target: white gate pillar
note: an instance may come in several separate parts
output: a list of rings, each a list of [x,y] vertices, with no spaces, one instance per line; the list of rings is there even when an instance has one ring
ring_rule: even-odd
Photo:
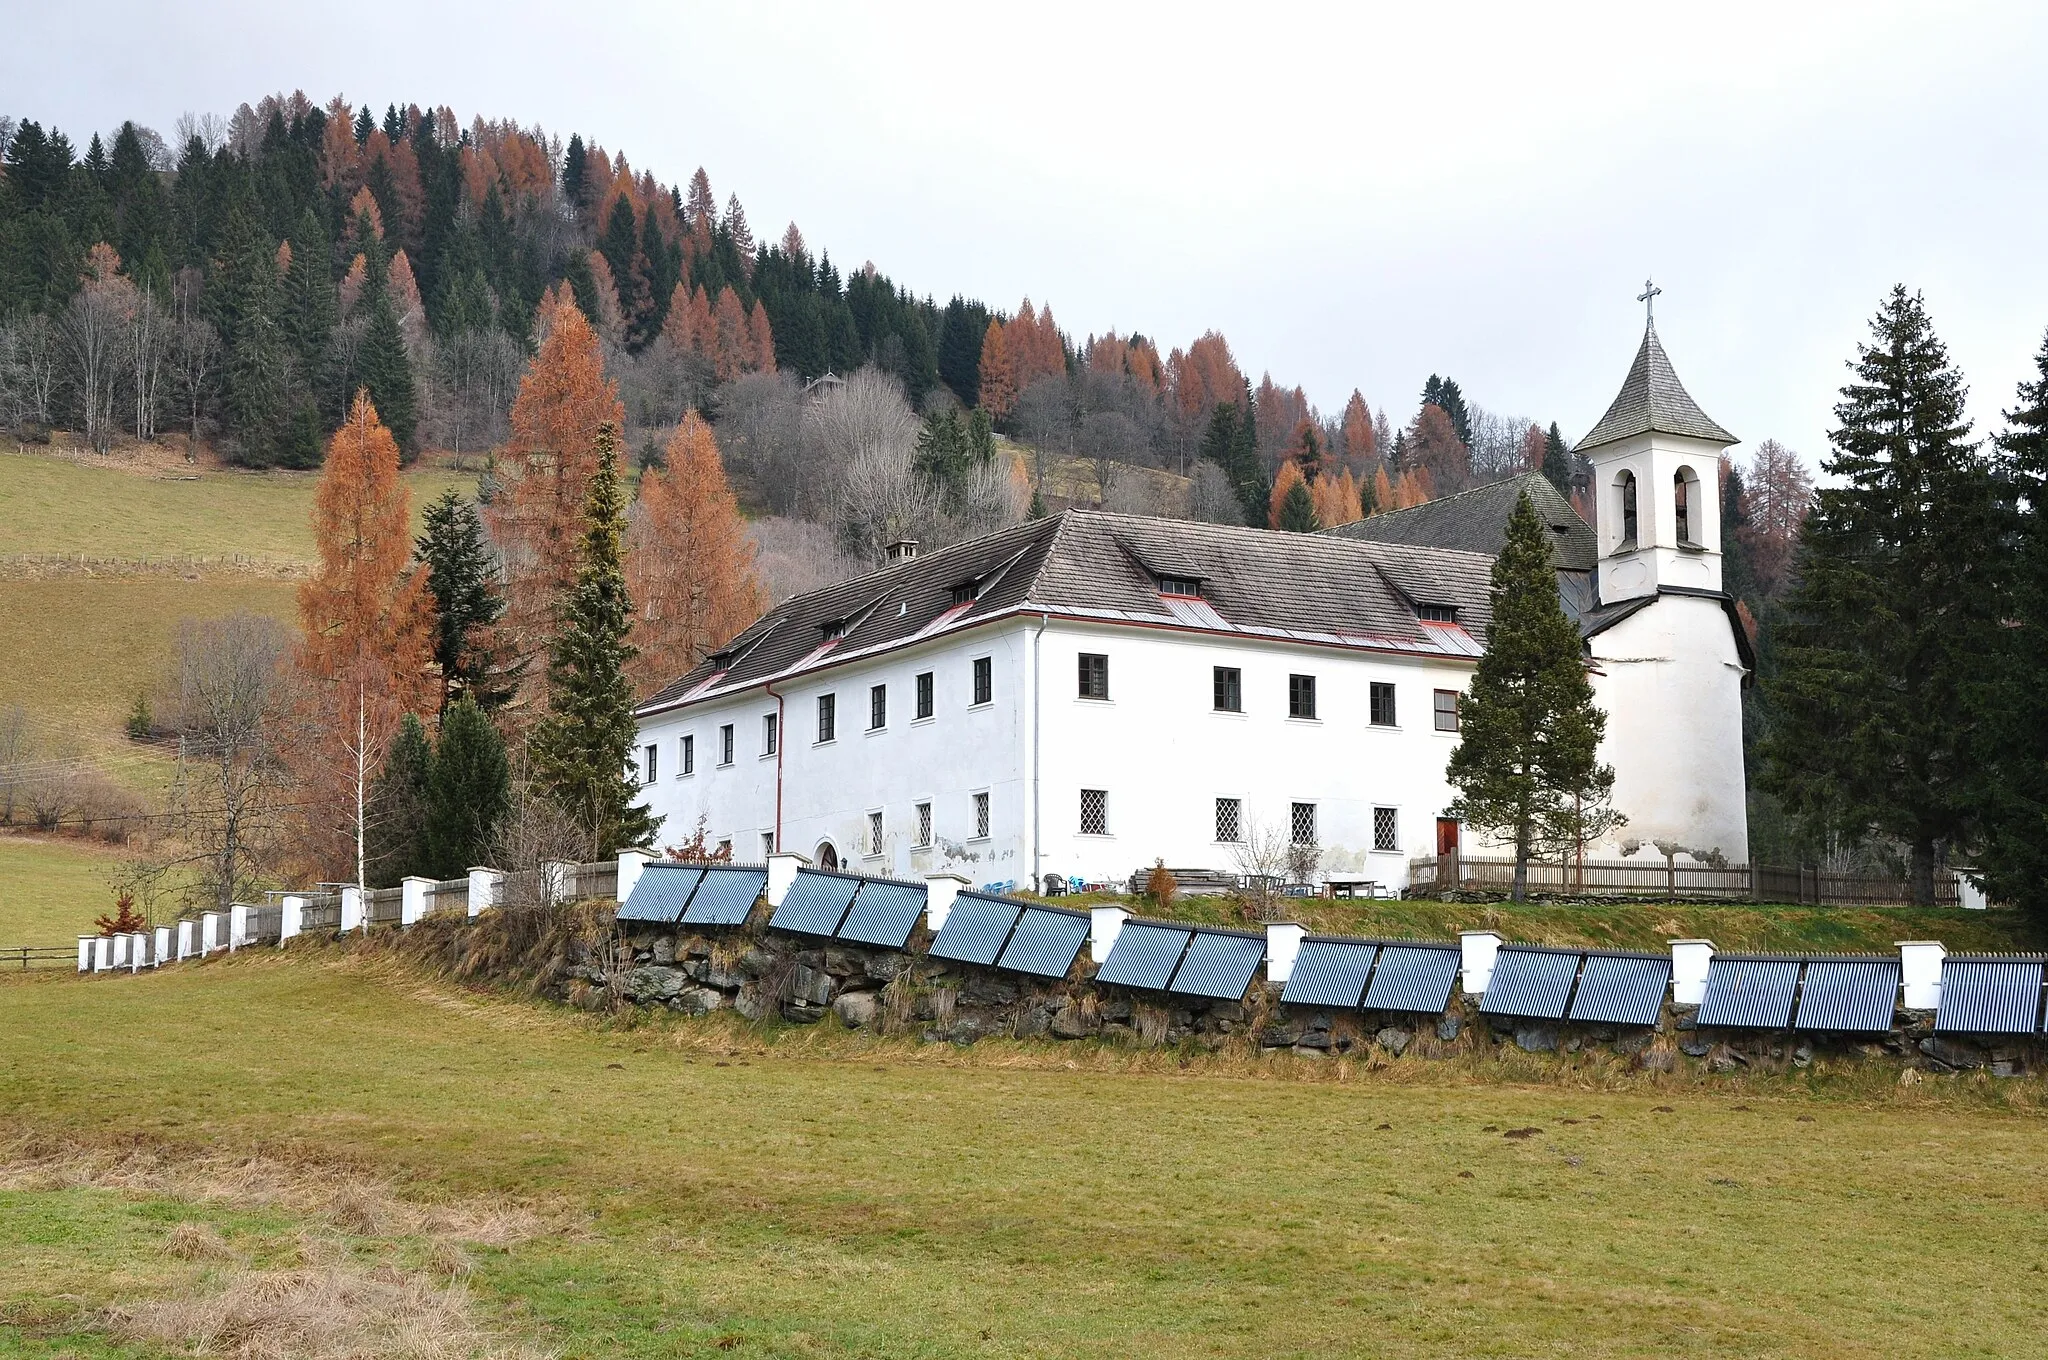
[[[280,903],[280,923],[279,946],[302,932],[305,907],[305,897],[295,894],[287,894],[282,897]]]
[[[420,876],[407,876],[401,880],[401,927],[410,927],[423,918],[427,910],[428,891],[436,881]]]
[[[469,916],[475,918],[483,909],[498,906],[504,873],[493,868],[477,866],[468,869],[469,887],[467,911]]]
[[[347,885],[341,888],[341,912],[340,929],[342,933],[358,929],[367,929],[362,889],[356,885]]]

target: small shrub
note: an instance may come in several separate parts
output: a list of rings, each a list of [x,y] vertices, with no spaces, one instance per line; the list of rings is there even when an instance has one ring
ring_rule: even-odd
[[[123,887],[118,893],[114,912],[110,915],[104,913],[95,919],[95,926],[101,936],[137,933],[147,928],[147,919],[136,909],[133,892]]]
[[[1171,902],[1178,890],[1177,880],[1164,863],[1163,858],[1158,858],[1146,879],[1145,894],[1156,906],[1163,908]]]
[[[138,693],[125,725],[126,733],[131,740],[146,741],[153,735],[154,728],[153,717],[146,693]]]

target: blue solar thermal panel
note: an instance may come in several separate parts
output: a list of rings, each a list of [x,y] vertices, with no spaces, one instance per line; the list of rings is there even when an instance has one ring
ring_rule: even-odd
[[[1789,1026],[1803,958],[1718,956],[1710,960],[1703,1001],[1695,1017],[1699,1026],[1781,1029]]]
[[[1366,1009],[1406,1011],[1440,1014],[1446,1009],[1462,956],[1458,947],[1386,943],[1381,946],[1379,959],[1362,1003]]]
[[[1097,975],[1097,982],[1164,991],[1193,934],[1192,929],[1132,920],[1123,925]]]
[[[793,882],[769,921],[769,927],[795,933],[829,937],[833,935],[862,884],[858,877],[800,869]]]
[[[931,953],[934,957],[983,965],[993,964],[1001,952],[1020,913],[1021,903],[980,894],[963,892],[957,895],[945,922],[933,941]]]
[[[1935,1028],[1939,1032],[1986,1034],[2029,1034],[2035,1032],[2041,1005],[2045,965],[2039,959],[1978,958],[1949,957],[1943,960]]]
[[[1288,1004],[1347,1009],[1359,1006],[1379,950],[1378,942],[1367,940],[1341,940],[1310,937],[1303,939],[1293,969],[1283,989],[1281,1000]]]
[[[997,963],[1000,968],[1053,978],[1065,978],[1089,933],[1090,921],[1087,915],[1070,911],[1033,907],[1025,910]]]
[[[1654,1026],[1659,1020],[1671,974],[1671,961],[1669,955],[1635,955],[1588,953],[1572,1003],[1569,1018],[1575,1021],[1634,1026]]]
[[[703,877],[703,871],[695,866],[650,864],[643,868],[641,875],[616,914],[620,922],[674,924],[679,920],[693,892]]]
[[[1852,959],[1817,958],[1808,961],[1795,1027],[1800,1030],[1873,1032],[1890,1030],[1900,990],[1901,964],[1897,958]]]
[[[838,936],[842,940],[893,949],[903,948],[926,905],[926,890],[922,887],[892,882],[871,880],[864,883],[839,929]]]
[[[1172,993],[1229,1001],[1240,1001],[1265,955],[1266,937],[1242,932],[1198,929],[1169,985]]]
[[[1583,955],[1579,952],[1508,946],[1500,948],[1480,1006],[1482,1013],[1541,1019],[1562,1019]]]
[[[714,866],[706,869],[704,879],[691,900],[682,918],[684,925],[737,926],[745,922],[765,885],[766,870]]]

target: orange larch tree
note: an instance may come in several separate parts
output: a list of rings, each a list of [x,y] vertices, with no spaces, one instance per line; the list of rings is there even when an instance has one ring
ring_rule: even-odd
[[[1311,485],[1311,494],[1318,521],[1325,528],[1354,522],[1365,517],[1358,482],[1347,467],[1333,472],[1327,470]]]
[[[690,670],[705,652],[737,635],[761,613],[764,598],[755,570],[755,551],[726,476],[711,428],[694,409],[687,413],[666,447],[666,469],[650,469],[641,479],[639,498],[631,512],[625,543],[628,594],[637,611],[632,636],[638,653],[627,669],[638,693],[645,695]]]
[[[1340,424],[1346,461],[1363,475],[1367,473],[1377,458],[1377,445],[1371,411],[1359,391],[1355,388],[1345,405]]]
[[[309,847],[317,861],[338,867],[344,838],[353,850],[356,882],[363,878],[367,790],[391,738],[408,712],[431,712],[435,701],[429,599],[423,574],[411,570],[410,495],[400,476],[399,449],[365,392],[358,392],[344,423],[330,441],[314,502],[313,528],[318,560],[312,576],[298,590],[298,606],[302,635],[295,663],[305,683],[292,760],[314,814],[308,817]]]
[[[736,292],[729,285],[720,291],[713,318],[714,330],[709,356],[713,361],[715,374],[720,382],[729,381],[753,366],[753,343],[745,310]]]
[[[1014,407],[1017,395],[1017,384],[1005,329],[1001,322],[992,319],[985,334],[981,351],[979,371],[979,405],[999,419]]]
[[[1280,524],[1281,511],[1289,494],[1295,486],[1304,484],[1306,480],[1300,467],[1292,458],[1282,462],[1273,483],[1269,499],[1267,527],[1278,530]]]
[[[749,335],[753,351],[753,367],[760,372],[771,373],[776,371],[774,340],[770,320],[762,303],[758,300],[754,303],[749,320]]]
[[[559,598],[574,584],[588,480],[595,466],[594,445],[601,425],[623,428],[624,415],[616,381],[605,379],[598,338],[564,286],[544,300],[537,328],[546,335],[520,386],[510,417],[512,432],[503,452],[501,468],[509,483],[486,509],[486,520],[505,564],[507,611],[501,623],[511,656],[532,659],[546,648]],[[529,666],[528,675],[539,675],[542,667]]]

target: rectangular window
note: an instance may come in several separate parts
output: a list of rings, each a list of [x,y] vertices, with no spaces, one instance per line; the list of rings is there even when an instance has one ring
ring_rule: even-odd
[[[644,765],[641,771],[643,784],[653,784],[658,777],[658,744],[649,744],[644,749]]]
[[[992,658],[976,658],[972,663],[972,684],[973,704],[978,705],[992,703]]]
[[[921,848],[928,847],[932,844],[932,806],[930,802],[921,802],[915,805],[916,813],[917,837],[914,845]]]
[[[766,756],[774,755],[777,749],[778,733],[777,715],[768,714],[763,717],[762,755]]]
[[[694,774],[694,735],[686,735],[681,738],[680,763],[680,776],[688,776]]]
[[[1312,719],[1316,718],[1316,678],[1311,675],[1294,674],[1289,676],[1289,718]]]
[[[1296,802],[1291,805],[1290,831],[1292,844],[1303,846],[1317,845],[1317,805],[1313,803]]]
[[[1373,850],[1383,852],[1397,852],[1400,848],[1397,809],[1390,807],[1374,807],[1373,812]]]
[[[986,839],[990,834],[990,795],[986,791],[973,794],[974,836],[978,839]]]
[[[916,674],[915,681],[915,718],[920,719],[929,719],[934,715],[935,707],[934,673],[930,672]]]
[[[877,730],[887,727],[887,685],[875,685],[870,688],[870,717],[869,730]]]
[[[1242,817],[1241,800],[1236,798],[1216,798],[1215,803],[1215,840],[1220,843],[1233,844],[1242,840]]]
[[[1395,692],[1395,686],[1390,683],[1372,682],[1369,687],[1369,720],[1372,725],[1391,727],[1397,725]]]
[[[732,843],[729,837],[718,841],[716,854],[719,859],[730,861],[732,852]]]
[[[1460,730],[1459,707],[1459,695],[1457,691],[1435,690],[1434,695],[1434,729],[1443,732],[1456,732]]]
[[[817,741],[821,743],[831,742],[836,739],[836,694],[825,694],[817,698]]]
[[[868,837],[867,854],[878,857],[883,851],[884,824],[882,811],[873,811],[868,814]]]
[[[1241,682],[1241,672],[1239,668],[1218,666],[1213,668],[1213,706],[1215,711],[1236,713],[1242,711]]]
[[[733,724],[728,724],[720,726],[720,738],[721,744],[720,765],[730,765],[734,762],[735,739],[735,728]]]
[[[764,860],[767,856],[774,854],[776,849],[773,831],[761,832],[761,849]]]
[[[1105,700],[1109,699],[1108,674],[1108,660],[1105,654],[1079,654],[1078,665],[1078,698],[1094,700]]]
[[[1107,835],[1107,791],[1094,789],[1081,789],[1080,794],[1080,833],[1084,835]]]

